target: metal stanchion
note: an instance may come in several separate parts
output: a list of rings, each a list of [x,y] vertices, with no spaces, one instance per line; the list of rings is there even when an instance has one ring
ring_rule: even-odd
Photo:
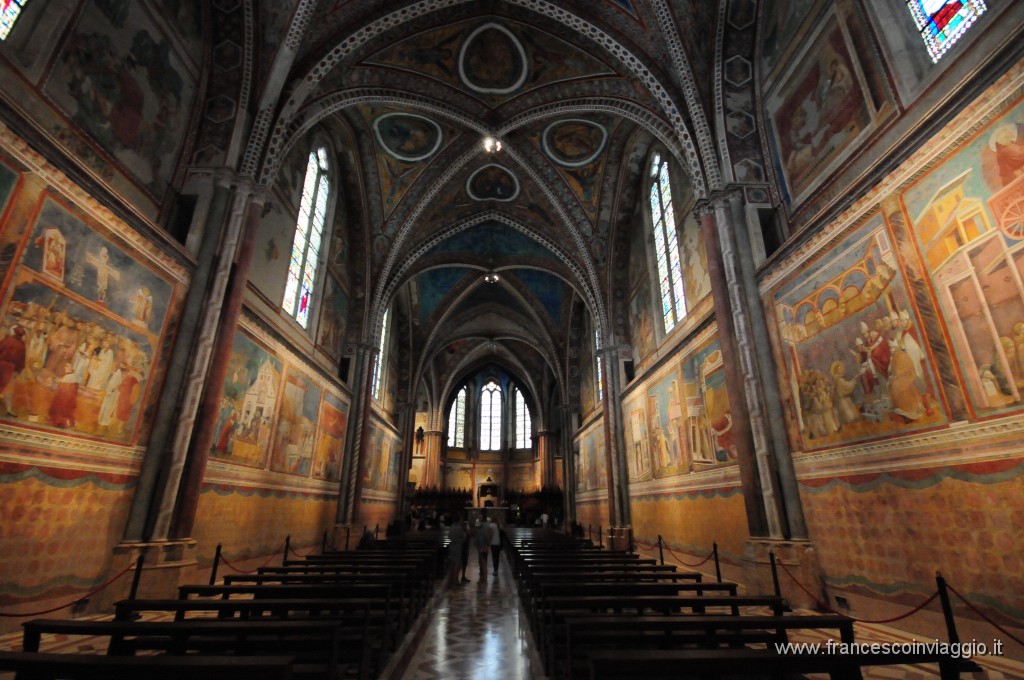
[[[218,543],[216,547],[211,573],[209,581],[209,585],[215,585],[220,562],[221,560],[222,544]]]
[[[658,547],[659,553],[660,563],[663,567],[665,565],[664,552],[663,540],[661,535],[659,533],[658,538]]]
[[[953,612],[946,582],[940,572],[936,571],[936,582],[938,589],[939,597],[947,630],[948,640],[952,648],[959,647],[960,639],[957,631]],[[971,660],[961,658],[953,661],[958,672],[981,672],[981,667]]]
[[[599,547],[603,547],[602,525],[598,525],[598,543]]]
[[[774,550],[769,552],[771,570],[775,595],[781,598],[781,590],[778,575]]]
[[[288,556],[290,548],[290,534],[286,536],[283,555],[282,560],[282,566],[285,566]]]
[[[137,595],[140,583],[145,556],[145,549],[143,549],[137,559],[131,587],[129,595],[129,599],[137,599]]]
[[[327,550],[328,536],[328,531],[325,530],[322,535],[321,550],[321,554],[325,554]]]
[[[717,581],[721,584],[722,580],[717,541],[713,543],[713,551],[715,566],[715,570]]]

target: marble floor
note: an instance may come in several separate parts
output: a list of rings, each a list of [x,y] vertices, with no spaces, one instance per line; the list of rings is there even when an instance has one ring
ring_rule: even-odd
[[[543,667],[521,608],[507,557],[502,555],[499,572],[494,576],[489,563],[483,579],[479,574],[476,555],[471,555],[467,575],[470,581],[446,590],[437,597],[434,610],[427,614],[421,630],[393,677],[408,680],[534,680],[544,678]]]

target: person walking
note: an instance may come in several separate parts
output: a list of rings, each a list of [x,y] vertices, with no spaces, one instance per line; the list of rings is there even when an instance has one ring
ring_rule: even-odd
[[[493,564],[493,574],[497,576],[500,561],[501,543],[500,527],[492,516],[488,524],[490,532],[490,547]]]
[[[476,531],[473,542],[478,555],[479,575],[479,580],[482,582],[486,580],[486,570],[491,541],[491,531],[490,526],[485,517],[484,522],[479,519],[476,522]]]
[[[448,535],[449,540],[448,551],[448,583],[450,588],[461,584],[460,573],[462,566],[462,562],[463,548],[467,542],[468,536],[463,520],[459,517],[456,517],[449,528]]]

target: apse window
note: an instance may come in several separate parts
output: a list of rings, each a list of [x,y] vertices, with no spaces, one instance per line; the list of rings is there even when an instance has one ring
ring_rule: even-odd
[[[649,195],[650,207],[664,326],[666,332],[675,327],[686,316],[685,295],[675,217],[672,202],[672,194],[668,161],[655,152],[651,165]]]
[[[383,317],[378,350],[375,356],[371,378],[372,392],[373,399],[380,400],[382,381],[382,372],[381,367],[384,362],[388,331],[388,310],[385,310]]]
[[[459,392],[452,406],[449,418],[448,427],[448,446],[451,448],[465,448],[465,417],[467,397],[467,390],[464,386]]]
[[[29,0],[0,0],[0,40],[5,40],[13,29],[15,24],[19,18],[23,9]]]
[[[289,266],[282,308],[304,328],[308,326],[309,315],[312,303],[330,191],[330,186],[327,173],[329,169],[327,151],[321,146],[309,155]]]
[[[531,439],[532,431],[530,411],[521,390],[516,389],[515,398],[516,449],[526,449],[531,448]]]
[[[480,448],[483,451],[495,451],[500,450],[501,442],[501,388],[495,381],[491,380],[481,389],[480,407],[481,415]]]
[[[907,5],[933,62],[937,63],[942,56],[963,36],[970,27],[987,9],[984,0],[907,0]]]

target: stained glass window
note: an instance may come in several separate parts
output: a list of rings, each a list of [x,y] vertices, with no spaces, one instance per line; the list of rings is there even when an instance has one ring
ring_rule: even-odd
[[[467,390],[464,386],[459,392],[452,406],[449,419],[448,430],[448,446],[456,448],[465,448],[465,416],[467,396]]]
[[[984,0],[907,0],[907,5],[912,15],[933,62],[938,62],[948,49],[960,39],[967,30],[987,9]]]
[[[600,337],[598,331],[595,330],[594,338],[595,346],[595,361],[597,377],[597,401],[600,402],[603,400],[603,370],[601,357],[598,350],[600,349]]]
[[[672,203],[672,194],[669,173],[669,162],[656,153],[653,158],[651,171],[649,196],[660,292],[665,330],[670,330],[686,316],[685,298],[676,226]]]
[[[529,408],[521,391],[517,389],[515,395],[516,448],[519,449],[526,449],[531,448],[531,442],[532,428]]]
[[[480,450],[485,451],[500,450],[501,442],[501,387],[492,380],[482,387],[480,407],[481,415]]]
[[[372,387],[372,394],[374,399],[380,399],[382,380],[382,373],[381,369],[384,359],[388,328],[388,310],[385,310],[382,322],[378,351],[375,356],[371,379]]]
[[[282,305],[285,312],[294,317],[303,328],[307,327],[323,238],[323,232],[330,190],[327,174],[328,169],[327,150],[321,147],[309,154],[298,216]]]
[[[10,33],[19,17],[25,5],[27,5],[29,0],[0,0],[0,40],[5,40]]]

